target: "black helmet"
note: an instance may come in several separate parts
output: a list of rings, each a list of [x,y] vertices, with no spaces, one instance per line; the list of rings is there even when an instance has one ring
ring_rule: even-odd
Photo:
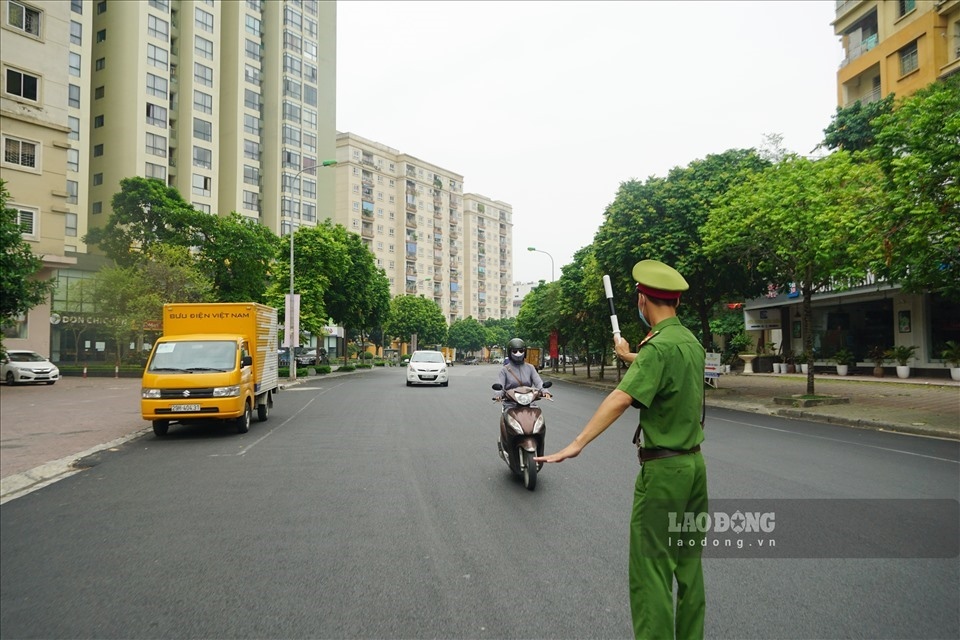
[[[507,347],[509,359],[516,364],[521,364],[525,361],[526,349],[524,341],[518,338],[515,338],[510,340]]]

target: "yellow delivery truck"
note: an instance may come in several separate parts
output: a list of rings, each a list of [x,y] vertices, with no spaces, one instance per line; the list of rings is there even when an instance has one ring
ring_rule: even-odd
[[[228,420],[234,423],[239,433],[248,432],[254,409],[260,422],[266,421],[275,395],[279,389],[278,364],[278,318],[276,309],[256,303],[176,303],[163,305],[163,336],[154,344],[142,378],[141,405],[142,418],[151,422],[156,436],[166,436],[171,423],[212,420]]]

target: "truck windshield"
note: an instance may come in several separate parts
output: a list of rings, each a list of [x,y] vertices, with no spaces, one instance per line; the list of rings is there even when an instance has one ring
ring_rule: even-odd
[[[147,371],[156,372],[162,372],[167,371],[180,372],[228,371],[236,368],[237,343],[229,341],[184,341],[180,342],[169,342],[158,344]]]

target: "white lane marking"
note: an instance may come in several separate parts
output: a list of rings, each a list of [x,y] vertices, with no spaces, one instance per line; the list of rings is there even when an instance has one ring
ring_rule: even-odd
[[[840,439],[801,433],[789,430],[770,427],[744,422],[737,421],[721,418],[713,418],[716,420],[727,422],[734,424],[778,432],[794,435],[798,437],[803,437],[841,443],[851,445],[893,452],[898,453],[956,464],[960,464],[960,461],[901,450],[873,445],[852,442]]]
[[[246,455],[253,448],[274,434],[277,430],[282,428],[302,413],[322,395],[339,387],[343,386],[342,381],[340,384],[327,388],[323,388],[317,389],[318,393],[313,397],[294,414],[252,442],[237,453],[228,454],[227,457],[235,456],[238,457]]]

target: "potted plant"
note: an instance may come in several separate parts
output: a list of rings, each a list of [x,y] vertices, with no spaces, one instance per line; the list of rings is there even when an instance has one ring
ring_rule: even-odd
[[[883,366],[887,359],[887,350],[879,346],[873,346],[868,352],[868,357],[870,361],[874,363],[873,375],[876,377],[884,377],[884,371]]]
[[[960,381],[960,341],[954,341],[953,340],[945,342],[945,348],[940,355],[946,362],[950,364],[950,368],[951,380]]]
[[[846,348],[844,346],[834,354],[833,359],[836,364],[836,368],[838,376],[847,376],[850,367],[856,364],[856,359],[853,353]]]
[[[800,354],[801,373],[807,374],[809,370],[810,363],[813,359],[812,353],[808,351],[805,351]]]
[[[913,345],[898,345],[887,350],[885,354],[887,358],[895,360],[898,363],[896,368],[898,377],[904,379],[909,377],[910,373],[910,368],[907,362],[912,358],[917,347]]]
[[[796,369],[796,355],[792,350],[788,349],[784,351],[783,350],[784,370],[785,373],[795,373]]]

